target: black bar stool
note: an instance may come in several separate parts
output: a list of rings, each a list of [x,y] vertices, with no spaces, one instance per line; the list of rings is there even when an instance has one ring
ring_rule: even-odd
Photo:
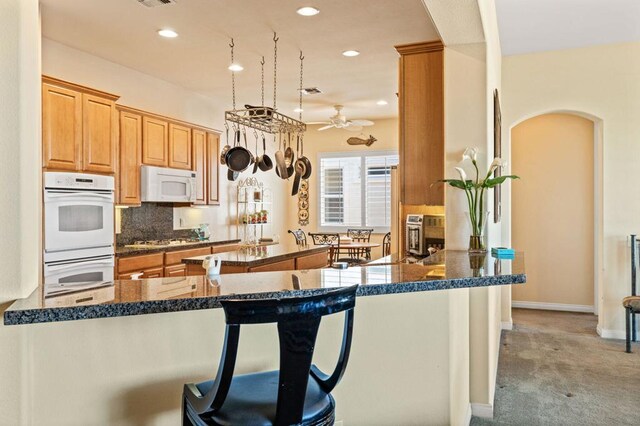
[[[227,300],[221,301],[226,317],[226,329],[224,346],[215,380],[196,384],[185,384],[183,392],[183,425],[332,425],[335,417],[335,402],[330,393],[343,376],[348,361],[352,339],[355,301],[357,285],[314,296],[263,300]],[[280,370],[233,376],[241,324],[277,323],[280,346]],[[321,317],[345,311],[344,333],[340,353],[336,367],[330,376],[311,364]]]

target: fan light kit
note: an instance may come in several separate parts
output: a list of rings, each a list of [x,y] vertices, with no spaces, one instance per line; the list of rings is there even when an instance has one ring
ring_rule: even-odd
[[[232,64],[227,68],[231,71],[236,72],[241,71],[244,69],[241,65],[237,64],[233,63],[235,64]]]
[[[385,100],[380,100],[376,102],[377,105],[382,106],[386,105],[389,103]]]
[[[159,35],[166,38],[176,38],[178,35],[178,33],[173,30],[169,29],[162,29],[158,31],[158,33]]]
[[[297,8],[297,13],[302,16],[312,16],[317,15],[320,11],[316,8],[308,6],[306,7],[302,7],[298,9]]]
[[[353,50],[347,50],[343,52],[342,51],[343,56],[350,57],[354,57],[359,55],[360,53],[359,51]]]

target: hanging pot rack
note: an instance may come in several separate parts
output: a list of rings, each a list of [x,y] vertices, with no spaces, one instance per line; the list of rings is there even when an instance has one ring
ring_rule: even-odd
[[[264,106],[264,77],[262,77],[262,100],[263,106],[253,107],[245,104],[245,109],[237,109],[235,97],[235,71],[232,72],[233,109],[225,112],[225,120],[238,125],[254,129],[258,131],[271,134],[286,133],[294,133],[301,134],[306,132],[306,125],[302,120],[302,115],[300,111],[299,119],[295,119],[284,114],[277,112],[276,106],[277,94],[277,43],[279,39],[274,32],[274,84],[273,107],[268,107]],[[232,63],[234,58],[234,44],[232,38],[230,46]],[[264,56],[261,62],[262,67],[264,67]],[[302,51],[299,58],[303,61]],[[302,77],[302,67],[301,69],[301,79]]]

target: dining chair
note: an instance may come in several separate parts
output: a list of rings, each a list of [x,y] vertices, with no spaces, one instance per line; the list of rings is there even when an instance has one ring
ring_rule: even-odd
[[[296,229],[298,230],[288,230],[288,233],[290,233],[294,236],[297,246],[302,247],[306,247],[307,245],[307,240],[306,235],[304,231],[300,229]]]
[[[183,391],[183,425],[333,425],[335,418],[335,401],[331,393],[346,371],[353,335],[355,299],[358,285],[310,296],[259,300],[221,300],[226,320],[225,342],[215,380],[185,384]],[[234,375],[241,325],[277,323],[280,352],[280,370],[240,375]],[[312,361],[317,336],[322,317],[337,313],[345,311],[341,348],[336,367],[330,375],[323,373]]]
[[[312,238],[314,245],[328,245],[332,247],[330,251],[329,259],[329,263],[332,264],[333,262],[338,260],[339,253],[340,239],[340,233],[311,233],[307,234]]]
[[[383,239],[382,248],[382,255],[383,257],[388,256],[391,254],[391,233],[389,232],[387,233],[386,233]]]
[[[369,243],[374,229],[347,229],[347,237],[351,238],[352,242],[356,242]],[[371,248],[363,248],[361,249],[350,249],[349,255],[352,257],[359,258],[364,257],[365,260],[371,260]]]
[[[636,342],[637,340],[636,318],[636,314],[640,313],[640,296],[637,295],[637,260],[638,242],[636,234],[630,235],[631,241],[631,296],[624,297],[622,304],[625,309],[626,341],[626,352],[631,354],[631,341]]]

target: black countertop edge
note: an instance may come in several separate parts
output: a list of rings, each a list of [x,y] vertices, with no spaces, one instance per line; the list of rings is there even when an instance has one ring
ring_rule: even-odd
[[[301,257],[318,253],[329,250],[330,246],[314,246],[307,248],[267,257],[244,261],[240,260],[232,260],[222,259],[222,265],[229,266],[250,267],[254,267],[291,259],[298,257]],[[204,260],[190,258],[182,259],[182,263],[201,265]]]
[[[121,258],[138,255],[177,251],[195,249],[210,246],[216,246],[220,245],[240,243],[241,239],[234,239],[230,240],[204,241],[180,245],[142,248],[134,247],[126,247],[124,246],[116,247],[115,256]]]
[[[221,296],[202,297],[119,303],[87,306],[81,306],[13,311],[4,311],[4,325],[20,325],[90,319],[119,317],[210,309],[221,307],[220,300],[229,299],[264,299],[280,297],[296,297],[323,294],[335,288],[332,287],[323,288],[240,294],[232,294]],[[434,280],[410,282],[394,284],[381,284],[360,286],[357,293],[358,297],[380,295],[470,288],[503,285],[521,284],[526,282],[526,274],[507,275]]]

